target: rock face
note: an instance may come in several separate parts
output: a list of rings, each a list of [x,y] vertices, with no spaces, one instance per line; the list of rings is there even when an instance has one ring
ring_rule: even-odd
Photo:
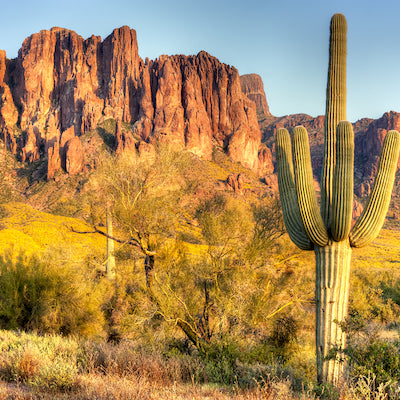
[[[30,126],[27,131],[27,136],[24,147],[22,149],[22,161],[26,161],[31,162],[35,161],[39,159],[39,151],[37,141],[37,134],[32,126]]]
[[[360,154],[365,165],[365,175],[369,176],[373,173],[377,167],[376,163],[379,158],[384,138],[389,130],[393,130],[394,129],[400,131],[400,113],[391,111],[385,113],[382,117],[371,122],[363,135],[359,136],[356,144],[359,146]]]
[[[65,169],[68,174],[73,175],[77,174],[81,171],[83,167],[84,159],[83,150],[81,142],[79,138],[75,136],[66,143],[65,148]]]
[[[388,131],[394,129],[400,131],[400,113],[391,111],[385,113],[381,118],[372,121],[356,138],[356,147],[358,162],[360,166],[359,176],[361,176],[362,180],[359,184],[355,186],[355,193],[361,197],[368,196],[371,192],[378,167],[380,155],[384,139]],[[400,159],[398,165],[400,167]]]
[[[248,74],[240,76],[241,87],[243,92],[248,98],[256,103],[257,112],[263,113],[264,115],[269,116],[271,115],[265,94],[264,87],[262,79],[259,75],[255,74]]]
[[[234,192],[238,193],[242,193],[244,183],[243,176],[240,174],[231,174],[227,177],[227,181],[226,182],[228,187],[230,187]]]
[[[3,137],[6,147],[10,149],[15,154],[17,150],[17,144],[14,135],[12,134],[13,130],[13,126],[18,122],[18,112],[15,106],[10,88],[6,82],[8,79],[7,68],[10,64],[6,57],[6,52],[0,49],[0,129],[3,133]]]
[[[221,146],[234,161],[238,161],[262,175],[273,168],[261,145],[261,133],[258,125],[255,102],[249,99],[258,90],[255,100],[267,111],[268,105],[261,99],[263,94],[262,80],[244,78],[253,93],[243,94],[238,71],[233,67],[223,64],[204,51],[195,56],[162,56],[152,61],[139,58],[136,32],[126,26],[115,30],[103,41],[96,35],[85,40],[73,31],[60,28],[54,28],[36,33],[25,40],[16,59],[7,60],[4,52],[0,52],[0,131],[9,148],[27,161],[31,161],[40,155],[48,158],[48,178],[54,176],[59,164],[71,173],[78,173],[80,162],[71,162],[70,156],[77,160],[80,149],[76,138],[93,129],[101,122],[109,118],[128,123],[133,127],[131,133],[119,131],[116,138],[118,152],[125,147],[139,146],[135,138],[150,144],[161,140],[169,142],[177,148],[185,148],[205,158],[211,158],[213,145]],[[26,133],[31,126],[33,131],[27,134],[28,140],[18,146],[14,133],[15,127]]]

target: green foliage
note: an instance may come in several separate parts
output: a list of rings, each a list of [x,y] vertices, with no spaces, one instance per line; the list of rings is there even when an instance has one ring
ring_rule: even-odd
[[[317,384],[313,391],[316,396],[318,396],[319,399],[324,400],[338,400],[339,398],[339,390],[331,384],[327,383],[323,384]]]
[[[220,195],[200,201],[196,214],[198,223],[201,229],[203,246],[199,246],[196,253],[189,254],[184,245],[166,248],[158,260],[157,289],[169,316],[179,317],[189,321],[201,337],[208,341],[213,342],[225,337],[236,338],[244,338],[252,335],[253,330],[258,329],[266,332],[273,322],[265,320],[266,316],[280,314],[280,307],[300,308],[298,289],[290,291],[288,287],[294,287],[289,283],[298,280],[303,284],[306,276],[294,273],[287,273],[286,268],[277,269],[275,265],[281,257],[276,253],[277,243],[271,239],[279,229],[269,231],[270,223],[269,219],[275,212],[272,208],[270,217],[266,210],[261,212],[259,207],[250,207]]]
[[[400,341],[396,333],[396,339],[386,339],[382,338],[377,327],[372,327],[364,322],[358,316],[349,319],[345,327],[349,334],[349,339],[347,347],[344,352],[348,355],[349,371],[349,380],[354,383],[354,392],[361,398],[382,398],[390,400],[398,399],[399,393],[400,371]]]
[[[86,200],[91,210],[91,222],[95,225],[103,224],[105,220],[105,208],[109,207],[119,237],[127,241],[135,242],[140,251],[150,247],[159,246],[167,237],[174,236],[180,216],[177,205],[182,195],[182,178],[179,172],[184,162],[181,153],[177,153],[167,148],[160,148],[155,159],[155,154],[151,154],[146,157],[140,157],[134,153],[124,153],[118,156],[105,154],[98,162],[99,164],[90,184],[90,194]]]
[[[260,199],[260,201],[253,204],[252,206],[252,210],[254,221],[252,240],[248,248],[248,255],[250,256],[249,250],[254,252],[259,255],[266,256],[272,252],[279,244],[278,240],[285,232],[282,210],[281,209],[279,199]]]
[[[153,288],[153,294],[157,300],[155,304],[146,294],[146,281],[144,271],[144,256],[131,247],[121,244],[116,251],[117,261],[116,292],[105,306],[111,337],[138,339],[151,347],[182,338],[182,332],[177,331],[176,326],[183,320],[199,338],[209,346],[216,346],[225,339],[244,344],[255,340],[255,334],[264,339],[268,336],[273,323],[272,317],[281,315],[283,311],[294,310],[302,316],[306,313],[301,304],[312,295],[309,287],[311,274],[300,267],[298,272],[292,269],[287,241],[279,239],[282,233],[282,216],[274,200],[263,200],[250,205],[222,194],[200,200],[195,214],[196,218],[197,244],[187,243],[171,238],[158,243]],[[289,256],[289,262],[277,252],[281,250]],[[277,269],[276,263],[281,263]]]
[[[371,325],[369,324],[381,325],[396,324],[400,315],[400,306],[398,303],[400,293],[399,288],[400,276],[396,271],[384,270],[370,267],[367,269],[358,269],[354,271],[352,279],[352,289],[350,299],[349,313],[350,317],[347,322],[353,325],[356,324]]]
[[[347,348],[347,352],[351,369],[352,376],[367,376],[371,374],[375,375],[377,384],[393,381],[400,381],[400,341],[398,340],[391,342],[377,338],[373,336],[365,343],[360,345],[359,343],[354,346],[352,345]]]
[[[94,335],[102,332],[103,317],[100,308],[100,302],[99,291],[95,283],[87,279],[81,271],[70,265],[61,265],[46,259],[41,260],[34,256],[28,257],[21,254],[14,255],[11,251],[0,258],[0,327],[9,329],[35,330],[41,332],[45,332],[69,334]]]
[[[206,376],[208,381],[226,385],[232,385],[237,381],[238,377],[237,362],[240,358],[240,350],[236,343],[225,343],[222,341],[208,348],[207,353],[204,358],[205,370]]]
[[[381,291],[377,290],[368,300],[369,306],[356,311],[353,304],[350,314],[341,328],[349,335],[345,351],[348,363],[348,380],[352,383],[351,390],[359,399],[398,399],[400,376],[400,343],[398,330],[384,331],[382,327],[382,322],[387,324],[394,318],[390,300],[386,303]],[[383,281],[376,277],[371,280],[372,290]]]

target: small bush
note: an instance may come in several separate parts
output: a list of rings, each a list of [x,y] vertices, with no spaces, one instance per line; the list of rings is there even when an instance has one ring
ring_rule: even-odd
[[[284,361],[290,357],[291,353],[293,353],[296,342],[297,335],[299,330],[299,324],[294,317],[289,315],[285,316],[282,316],[276,319],[273,326],[273,330],[270,338],[269,339],[271,343],[275,348],[275,354],[279,357]]]
[[[11,329],[33,330],[44,333],[53,333],[91,335],[101,333],[103,328],[103,316],[101,310],[101,296],[94,283],[90,282],[76,266],[51,262],[45,259],[41,260],[36,257],[27,257],[22,254],[15,256],[10,252],[0,258],[0,328]]]
[[[366,376],[359,376],[353,379],[351,384],[349,388],[349,394],[358,400],[391,400],[391,399],[395,400],[399,399],[400,391],[400,387],[396,381],[390,381],[378,383],[374,374],[369,374]]]
[[[238,360],[240,360],[240,348],[234,343],[226,343],[222,342],[216,342],[208,348],[207,352],[203,359],[205,368],[204,373],[205,373],[204,380],[210,382],[228,385],[230,385],[237,382],[238,376]]]
[[[351,373],[353,377],[362,376],[367,376],[371,375],[375,376],[375,381],[378,385],[390,381],[400,381],[400,342],[398,341],[390,342],[378,339],[362,345],[348,346],[347,352],[351,368]]]
[[[6,381],[21,382],[30,386],[64,390],[72,388],[76,380],[78,371],[77,364],[77,351],[78,345],[74,340],[53,336],[46,336],[42,337],[35,335],[23,333],[16,333],[4,331],[0,331],[0,377]]]

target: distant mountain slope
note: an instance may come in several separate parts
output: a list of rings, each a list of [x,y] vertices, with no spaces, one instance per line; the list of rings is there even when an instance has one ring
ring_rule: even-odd
[[[95,254],[106,254],[106,239],[100,235],[94,234],[77,234],[71,231],[71,226],[78,230],[88,230],[88,227],[78,219],[54,215],[40,211],[26,204],[13,202],[0,205],[0,253],[2,253],[12,246],[15,250],[21,251],[29,255],[39,255],[39,253],[49,248],[71,252],[76,260],[80,261]]]

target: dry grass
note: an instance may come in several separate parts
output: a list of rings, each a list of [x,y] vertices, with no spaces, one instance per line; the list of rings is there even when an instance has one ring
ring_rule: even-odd
[[[152,399],[157,400],[226,400],[230,399],[245,400],[330,400],[386,400],[385,390],[389,383],[377,384],[374,376],[360,377],[347,386],[343,384],[340,394],[330,395],[327,388],[315,387],[311,384],[302,390],[295,391],[292,382],[289,377],[265,374],[259,377],[254,374],[254,378],[244,386],[240,386],[237,382],[231,385],[223,385],[204,383],[199,374],[204,367],[200,359],[192,356],[173,356],[165,357],[158,353],[151,354],[135,347],[133,343],[127,341],[115,346],[106,342],[81,341],[54,336],[43,337],[31,334],[1,331],[0,362],[0,399],[31,400],[136,400]],[[50,382],[46,373],[53,370]]]
[[[246,390],[234,388],[221,388],[205,385],[186,384],[173,382],[165,385],[161,385],[140,377],[133,377],[107,376],[96,374],[79,376],[75,386],[71,391],[65,392],[44,391],[44,389],[32,388],[19,384],[0,382],[0,399],[6,399],[25,400],[29,399],[56,400],[62,400],[66,399],[77,400],[143,400],[150,399],[159,400],[163,399],[178,400],[226,400],[230,399],[245,400],[297,400],[316,399],[312,394],[294,395],[285,380],[272,382],[268,385]]]
[[[265,399],[282,399],[293,400],[314,398],[304,393],[300,397],[293,393],[290,380],[266,375],[248,389],[242,388],[236,383],[230,386],[203,383],[205,371],[201,360],[195,357],[182,355],[166,357],[158,353],[150,354],[142,350],[138,350],[131,342],[123,342],[118,345],[101,342],[88,341],[82,342],[71,338],[65,339],[57,335],[44,337],[31,334],[0,331],[1,344],[0,349],[0,399],[96,399],[100,400],[117,399]]]
[[[311,389],[295,394],[290,387],[290,382],[284,379],[272,379],[259,385],[255,389],[223,388],[214,386],[172,382],[162,385],[157,382],[153,382],[141,377],[123,377],[112,375],[88,374],[79,376],[73,389],[67,392],[46,391],[39,388],[32,388],[16,383],[7,383],[0,380],[0,399],[27,400],[128,400],[227,400],[231,399],[240,400],[327,400],[331,399],[344,400],[386,400],[384,392],[378,388],[373,394],[370,390],[368,378],[364,378],[350,387],[345,387],[339,395],[331,396],[326,393],[321,396],[315,395]]]

